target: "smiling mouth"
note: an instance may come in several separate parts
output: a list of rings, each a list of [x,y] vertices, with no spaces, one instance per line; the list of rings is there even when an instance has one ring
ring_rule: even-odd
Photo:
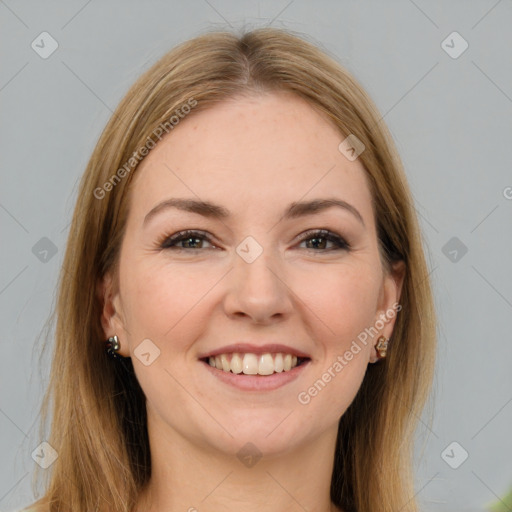
[[[228,353],[202,358],[201,361],[221,371],[228,373],[244,375],[253,375],[266,376],[276,374],[274,373],[288,372],[310,360],[309,358],[304,358],[289,354],[281,353],[267,353],[258,355],[251,353]]]

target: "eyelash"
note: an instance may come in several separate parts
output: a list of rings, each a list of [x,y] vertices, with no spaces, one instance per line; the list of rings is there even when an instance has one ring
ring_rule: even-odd
[[[175,247],[180,242],[194,238],[208,241],[209,243],[213,245],[213,243],[209,237],[203,232],[195,230],[186,230],[177,233],[171,236],[165,235],[159,242],[160,249],[167,249],[195,251],[199,249],[182,247]],[[304,233],[299,242],[300,243],[317,238],[326,240],[336,244],[337,247],[333,248],[320,250],[312,249],[307,249],[316,252],[329,252],[335,250],[343,250],[348,251],[351,249],[350,245],[341,237],[327,230],[310,230]]]

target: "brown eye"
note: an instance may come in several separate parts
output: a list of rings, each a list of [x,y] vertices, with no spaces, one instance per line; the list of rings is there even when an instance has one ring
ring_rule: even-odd
[[[350,248],[349,244],[341,237],[327,230],[308,231],[302,238],[301,243],[306,242],[306,243],[311,242],[307,248],[318,252],[322,252],[336,250],[349,250]],[[326,246],[329,241],[335,246],[328,249]]]
[[[187,230],[171,236],[166,236],[160,246],[163,249],[192,249],[190,250],[198,249],[202,249],[205,247],[198,246],[203,242],[211,243],[208,237],[203,232],[191,230]]]

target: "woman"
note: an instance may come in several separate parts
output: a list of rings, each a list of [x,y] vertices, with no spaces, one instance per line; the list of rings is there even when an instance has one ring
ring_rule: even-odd
[[[47,493],[34,504],[34,510],[113,511],[303,510],[357,512],[416,510],[411,467],[412,436],[431,386],[435,349],[435,318],[429,278],[411,195],[393,143],[373,103],[346,70],[307,41],[281,30],[264,28],[239,36],[225,32],[204,34],[171,50],[136,82],[119,105],[96,146],[81,183],[62,270],[51,381],[43,406],[43,423],[53,401],[50,444],[59,456],[47,470]]]

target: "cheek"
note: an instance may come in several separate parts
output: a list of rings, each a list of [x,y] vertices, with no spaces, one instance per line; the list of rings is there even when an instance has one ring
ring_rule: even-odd
[[[351,342],[360,333],[373,324],[377,308],[380,286],[379,275],[374,266],[361,264],[345,266],[335,270],[331,267],[320,268],[315,271],[315,279],[311,281],[311,277],[298,276],[296,285],[301,299],[315,315],[317,328],[322,332],[318,334],[324,342],[326,350],[342,350],[346,345],[350,346]]]
[[[361,385],[368,367],[368,359],[372,344],[372,338],[364,331],[373,325],[380,287],[378,272],[371,265],[349,266],[334,272],[332,268],[316,273],[315,285],[309,280],[302,279],[302,296],[307,306],[306,311],[310,310],[311,326],[312,334],[317,342],[319,360],[317,369],[298,397],[298,401],[308,414],[321,416],[326,423],[337,421],[353,401]]]
[[[214,269],[210,266],[199,263],[172,264],[156,260],[150,261],[127,261],[122,279],[124,283],[124,304],[128,329],[134,340],[148,338],[168,343],[168,339],[174,339],[173,348],[181,343],[185,345],[198,334],[208,314],[209,298],[216,296],[212,289],[220,285],[226,269]],[[295,303],[303,321],[308,321],[327,351],[331,348],[340,349],[374,322],[379,290],[379,277],[373,265],[358,262],[336,268],[329,264],[317,266],[314,273],[302,270],[289,273],[286,278],[291,289],[298,299]]]
[[[206,297],[208,293],[222,277],[223,273],[199,268],[196,263],[194,267],[184,264],[172,265],[156,260],[149,262],[143,262],[125,265],[126,271],[124,276],[125,290],[124,288],[126,318],[131,337],[135,340],[139,338],[149,338],[169,350],[179,349],[181,345],[186,345],[200,327],[200,322],[196,321],[207,303]],[[174,340],[171,345],[168,340]]]

